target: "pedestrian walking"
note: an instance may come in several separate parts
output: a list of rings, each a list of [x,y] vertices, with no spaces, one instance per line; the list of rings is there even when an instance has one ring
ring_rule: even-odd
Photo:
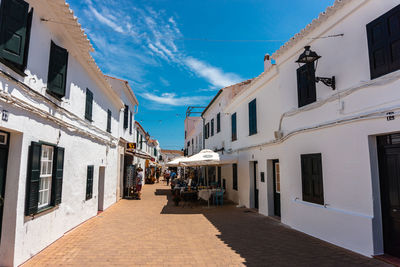
[[[157,183],[159,183],[159,179],[161,174],[161,170],[158,168],[157,167],[156,173],[156,177]]]
[[[143,170],[140,166],[137,170],[138,174],[137,172],[136,181],[136,190],[138,194],[138,198],[140,201],[141,197],[141,192],[143,181]]]
[[[167,187],[169,185],[170,175],[169,170],[165,170],[164,175],[165,181],[166,179]]]

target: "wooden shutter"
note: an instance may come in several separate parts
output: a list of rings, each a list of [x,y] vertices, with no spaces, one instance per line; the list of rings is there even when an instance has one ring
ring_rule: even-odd
[[[257,125],[256,102],[256,98],[249,103],[249,135],[252,135],[257,133]]]
[[[323,187],[322,166],[321,154],[308,154],[306,155],[301,155],[302,180],[302,184],[303,200],[314,203],[323,205],[324,203]]]
[[[130,113],[130,120],[129,129],[129,133],[132,134],[132,129],[133,119],[133,115],[131,110]]]
[[[130,108],[126,105],[125,104],[124,113],[124,122],[123,126],[125,130],[126,129],[128,128],[129,109]]]
[[[41,161],[40,163],[41,153],[41,143],[32,142],[29,149],[28,164],[27,182],[26,193],[26,198],[25,215],[29,215],[36,214],[38,210],[39,194]]]
[[[65,96],[66,80],[67,72],[68,58],[68,54],[67,50],[63,48],[58,46],[51,40],[50,58],[49,62],[48,79],[48,83],[47,85],[49,93],[53,94],[60,98]]]
[[[61,203],[62,195],[63,176],[64,154],[64,148],[60,147],[55,147],[54,154],[53,174],[52,185],[52,204],[53,206],[57,205]]]
[[[238,140],[237,139],[237,135],[236,118],[236,113],[235,113],[231,115],[231,133],[232,141]]]
[[[217,116],[217,133],[219,133],[221,129],[220,126],[221,126],[220,122],[221,124],[220,119],[220,113],[218,113]]]
[[[371,79],[379,77],[383,75],[400,69],[400,4],[388,12],[366,25],[367,32],[369,55],[370,69]]]
[[[90,121],[92,121],[92,117],[93,101],[93,93],[88,89],[86,89],[86,97],[85,114],[85,118]]]
[[[107,115],[107,132],[111,133],[111,120],[112,114],[110,110],[108,108]]]
[[[28,20],[28,14],[29,4],[24,1],[20,0],[2,0],[1,7],[2,12],[1,15],[1,25],[0,48],[1,57],[11,62],[21,66],[24,64],[24,54],[25,54]]]
[[[310,64],[305,64],[299,68],[297,70],[298,95],[298,106],[301,107],[307,105],[316,101],[316,93],[315,76],[315,72],[314,63],[308,63]]]
[[[86,193],[86,200],[88,200],[92,198],[93,187],[93,183],[94,167],[93,165],[89,165],[88,167],[87,165],[87,176]]]
[[[238,190],[238,183],[237,168],[237,164],[232,164],[233,180],[233,188],[234,190]]]
[[[215,135],[214,134],[214,119],[212,119],[211,122],[211,136]]]

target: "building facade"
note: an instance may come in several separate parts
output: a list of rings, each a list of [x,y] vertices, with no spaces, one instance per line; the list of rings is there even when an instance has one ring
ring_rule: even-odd
[[[338,0],[315,20],[272,55],[274,65],[266,55],[264,72],[253,80],[249,86],[221,108],[227,116],[230,130],[223,139],[225,152],[238,157],[238,164],[222,167],[221,174],[227,181],[227,187],[237,192],[229,197],[241,205],[257,209],[261,214],[279,217],[284,224],[316,237],[367,256],[385,253],[400,257],[399,207],[400,203],[400,181],[398,166],[400,156],[398,146],[400,125],[397,121],[400,104],[398,88],[400,81],[400,62],[398,41],[400,37],[399,1],[359,0]],[[213,142],[210,130],[210,136],[205,142],[207,148],[219,150],[220,140]]]

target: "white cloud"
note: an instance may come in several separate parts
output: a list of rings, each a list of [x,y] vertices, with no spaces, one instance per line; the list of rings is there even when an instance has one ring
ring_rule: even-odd
[[[212,66],[207,63],[192,57],[187,57],[184,61],[187,66],[195,73],[199,76],[206,79],[209,83],[216,87],[222,88],[239,82],[243,80],[241,77],[236,74],[232,73],[226,73],[219,68]]]
[[[209,102],[210,97],[206,96],[193,96],[185,97],[187,96],[177,97],[175,93],[164,93],[159,96],[151,93],[144,93],[140,95],[146,99],[162,104],[172,106],[186,106],[190,105],[206,103],[208,100]]]
[[[92,13],[97,19],[97,20],[110,27],[117,32],[122,33],[124,33],[125,32],[123,28],[116,23],[115,20],[116,18],[112,16],[107,16],[100,13],[91,5],[89,5],[89,8]]]

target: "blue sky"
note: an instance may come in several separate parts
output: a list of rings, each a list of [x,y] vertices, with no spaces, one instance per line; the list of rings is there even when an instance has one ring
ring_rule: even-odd
[[[97,63],[105,74],[128,80],[140,103],[136,118],[153,137],[159,140],[163,149],[182,149],[184,141],[184,122],[186,108],[191,105],[206,105],[220,88],[257,76],[263,71],[263,58],[266,53],[272,54],[287,40],[303,28],[335,1],[333,0],[176,0],[68,0],[71,6],[95,48],[93,55]],[[275,40],[270,42],[241,42],[207,41],[203,40]]]

